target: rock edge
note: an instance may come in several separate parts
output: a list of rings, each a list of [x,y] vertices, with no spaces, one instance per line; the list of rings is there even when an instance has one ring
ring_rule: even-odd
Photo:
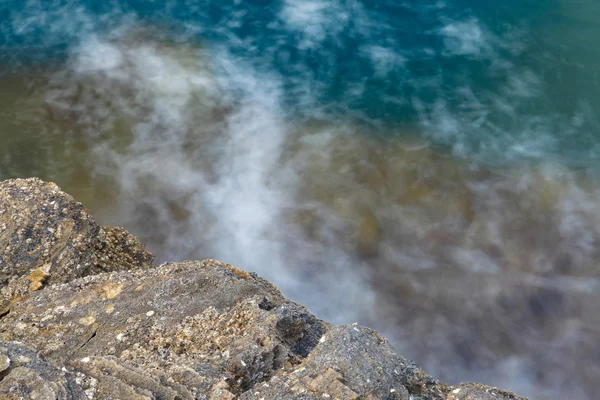
[[[100,227],[84,207],[54,184],[33,178],[0,181],[0,380],[0,399],[238,399],[443,400],[525,400],[515,394],[474,383],[451,386],[438,382],[412,362],[397,355],[387,340],[371,329],[355,325],[333,326],[318,319],[305,308],[286,299],[275,286],[253,274],[215,260],[175,263],[153,266],[153,257],[137,239],[121,228]]]

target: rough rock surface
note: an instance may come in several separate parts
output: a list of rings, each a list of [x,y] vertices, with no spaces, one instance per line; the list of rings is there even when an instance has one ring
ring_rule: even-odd
[[[100,228],[81,203],[77,202],[53,183],[46,183],[36,179],[18,179],[0,182],[0,315],[8,312],[11,302],[48,284],[65,282],[84,276],[106,271],[121,270],[148,267],[152,265],[153,257],[136,239],[121,228]]]
[[[86,395],[76,381],[76,376],[65,369],[61,369],[45,360],[34,350],[18,342],[0,342],[0,399],[87,399]]]
[[[285,299],[273,285],[255,275],[216,261],[170,263],[151,268],[152,257],[136,239],[120,228],[99,228],[82,206],[54,185],[31,179],[0,182],[0,265],[4,311],[0,320],[0,399],[285,399],[515,400],[524,399],[510,393],[476,384],[464,384],[453,387],[438,382],[411,362],[397,355],[386,339],[370,329],[354,325],[331,326],[315,317],[303,307]]]

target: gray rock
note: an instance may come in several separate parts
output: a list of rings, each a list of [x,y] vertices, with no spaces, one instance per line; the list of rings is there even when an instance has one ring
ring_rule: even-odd
[[[153,269],[94,275],[65,284],[51,286],[14,305],[10,314],[0,321],[0,328],[5,339],[26,342],[32,345],[50,360],[64,362],[79,372],[91,376],[102,384],[103,376],[99,371],[111,370],[111,379],[119,379],[123,385],[151,392],[153,396],[188,396],[187,392],[197,395],[209,392],[215,384],[225,380],[231,393],[238,394],[271,377],[287,362],[291,364],[310,352],[328,326],[299,305],[287,301],[274,286],[233,267],[211,260],[203,262],[169,263]],[[164,388],[164,383],[174,376],[181,376],[180,387]],[[179,369],[189,367],[183,375]],[[202,364],[209,364],[211,368],[203,368]],[[265,308],[265,301],[271,305]]]
[[[526,400],[526,399],[509,392],[475,383],[463,383],[452,389],[448,396],[447,400]]]
[[[10,366],[10,358],[7,356],[3,354],[0,354],[0,373],[1,373],[7,370]]]
[[[81,203],[77,202],[53,183],[46,183],[36,179],[17,179],[0,182],[0,315],[9,312],[11,302],[31,292],[41,289],[44,285],[68,281],[85,276],[107,271],[147,267],[151,266],[153,257],[136,238],[120,228],[100,228]]]
[[[242,398],[249,399],[256,397],[268,399],[293,398],[313,398],[409,400],[410,395],[405,386],[414,375],[411,368],[416,368],[408,361],[397,356],[387,341],[374,331],[357,325],[344,325],[331,328],[320,338],[319,343],[302,363],[288,373],[279,374],[266,385],[262,385],[252,393],[245,394]],[[439,384],[427,376],[433,386]]]
[[[49,399],[82,400],[87,398],[83,390],[75,381],[75,376],[59,365],[52,364],[39,355],[35,351],[20,343],[12,342],[0,342],[0,399]]]
[[[319,344],[307,358],[305,364],[308,369],[313,370],[330,368],[340,373],[348,386],[360,394],[367,397],[387,399],[408,399],[409,395],[404,386],[414,389],[418,386],[419,391],[428,386],[436,387],[437,382],[425,374],[410,362],[398,356],[385,338],[381,337],[378,333],[370,329],[356,325],[341,325],[333,328],[322,337]],[[426,382],[421,382],[421,377],[426,377]],[[419,378],[415,379],[418,370],[420,373]]]

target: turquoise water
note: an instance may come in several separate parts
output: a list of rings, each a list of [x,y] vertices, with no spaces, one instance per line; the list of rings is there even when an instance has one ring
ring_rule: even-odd
[[[600,140],[600,3],[593,0],[422,1],[296,0],[260,1],[24,1],[0,0],[0,178],[35,176],[54,181],[87,205],[101,223],[123,225],[141,238],[161,260],[217,258],[263,275],[322,317],[338,322],[358,321],[384,331],[402,354],[415,359],[435,375],[453,382],[475,380],[516,390],[535,399],[593,399],[598,391],[600,328],[596,310],[600,302],[600,185],[598,180]]]
[[[311,118],[317,115],[354,120],[375,129],[389,130],[395,124],[417,124],[437,143],[450,146],[462,156],[501,162],[552,156],[568,163],[590,165],[597,157],[597,130],[600,122],[594,112],[600,105],[598,90],[600,61],[596,49],[598,3],[593,1],[508,1],[497,4],[493,2],[447,1],[398,2],[314,1],[305,2],[284,1],[206,2],[170,1],[166,2],[104,1],[2,2],[2,54],[3,65],[9,69],[67,59],[93,37],[117,35],[126,26],[141,24],[154,27],[159,38],[204,46],[211,51],[222,51],[281,81],[286,112],[297,118]]]

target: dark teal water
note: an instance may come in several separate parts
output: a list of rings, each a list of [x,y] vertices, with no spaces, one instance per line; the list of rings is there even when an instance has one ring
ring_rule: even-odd
[[[453,382],[477,380],[515,390],[536,399],[594,399],[600,388],[600,325],[596,311],[600,305],[600,161],[600,2],[593,0],[418,1],[302,0],[254,1],[0,1],[0,179],[35,175],[55,182],[87,205],[102,224],[123,225],[143,240],[160,260],[217,258],[267,277],[290,297],[335,323],[358,321],[384,331],[402,353],[424,365],[432,374]]]
[[[462,1],[314,1],[305,2],[261,1],[190,2],[186,1],[90,1],[82,2],[60,1],[3,1],[0,16],[0,54],[5,69],[66,59],[92,35],[114,35],[123,25],[142,24],[158,29],[158,35],[178,42],[195,43],[211,48],[224,48],[230,55],[282,80],[286,113],[310,119],[316,114],[329,114],[387,131],[393,124],[414,124],[422,127],[435,142],[449,146],[462,156],[477,157],[500,163],[526,158],[555,157],[565,162],[584,165],[597,161],[599,120],[595,112],[600,106],[600,63],[596,43],[600,29],[594,19],[599,7],[595,1],[524,1],[484,2]]]

